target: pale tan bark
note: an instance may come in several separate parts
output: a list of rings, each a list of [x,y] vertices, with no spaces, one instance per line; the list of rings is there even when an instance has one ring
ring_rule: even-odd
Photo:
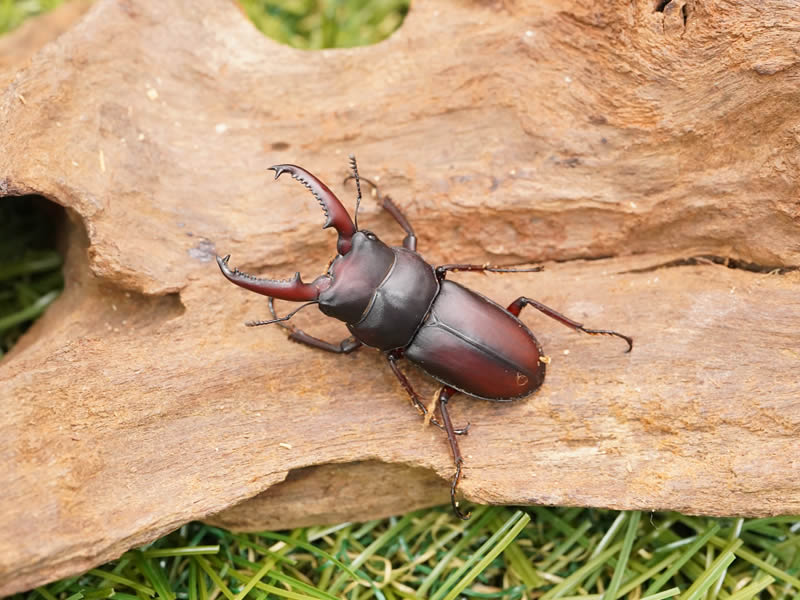
[[[800,512],[797,440],[800,433],[800,271],[800,90],[797,86],[800,18],[794,2],[678,2],[657,11],[652,1],[462,3],[417,1],[400,31],[382,44],[359,49],[301,53],[264,39],[229,1],[98,1],[83,21],[32,57],[1,96],[0,194],[37,193],[66,207],[69,219],[66,293],[0,367],[1,398],[0,595],[80,571],[199,517],[245,528],[370,517],[445,501],[452,464],[445,438],[435,427],[424,428],[378,352],[335,357],[287,342],[280,328],[246,329],[243,320],[267,316],[265,300],[224,282],[212,258],[229,252],[238,267],[275,276],[320,274],[335,248],[316,202],[294,181],[272,182],[266,166],[289,161],[308,167],[351,204],[353,193],[342,186],[348,152],[358,154],[363,175],[378,179],[416,226],[422,254],[432,262],[545,263],[544,274],[457,277],[503,304],[527,294],[591,326],[619,329],[637,340],[629,356],[620,340],[583,337],[527,309],[523,316],[552,358],[544,387],[526,401],[500,405],[458,396],[452,403],[455,420],[473,425],[461,444],[466,460],[463,493],[476,502],[564,504],[711,514],[763,515]],[[359,219],[387,240],[399,242],[403,233],[368,200]],[[323,319],[310,309],[297,322],[333,340],[343,337],[343,326]],[[710,264],[653,268],[697,255],[731,258],[751,271]],[[367,481],[377,500],[366,507],[352,492]],[[428,398],[435,386],[414,372],[413,380]]]

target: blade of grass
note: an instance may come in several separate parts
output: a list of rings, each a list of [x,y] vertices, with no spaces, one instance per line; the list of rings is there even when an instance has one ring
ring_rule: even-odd
[[[662,600],[676,596],[680,594],[680,588],[674,587],[667,590],[654,594],[642,597],[641,600]]]
[[[544,584],[544,580],[538,575],[531,561],[526,557],[524,552],[517,543],[515,539],[508,545],[503,554],[512,570],[517,573],[520,579],[524,584],[526,589],[531,589],[540,587]],[[501,526],[499,519],[495,519],[495,528]]]
[[[218,554],[220,550],[220,545],[209,545],[207,546],[191,546],[160,549],[155,549],[142,551],[142,555],[147,558],[186,556],[202,554]]]
[[[37,592],[46,600],[56,600],[58,599],[44,587],[39,587],[34,590]]]
[[[628,513],[624,512],[620,512],[592,552],[589,558],[593,558],[603,551],[613,540],[617,532],[628,517]]]
[[[285,542],[303,549],[322,557],[331,562],[343,570],[355,580],[360,580],[359,575],[355,572],[354,567],[349,566],[337,559],[332,555],[309,543],[281,534],[266,532],[260,532],[258,536]]]
[[[62,263],[61,255],[54,251],[48,251],[33,257],[0,266],[0,281],[4,281],[25,275],[49,271],[60,267]]]
[[[272,570],[276,563],[272,561],[265,563],[261,570],[266,569],[265,573],[268,572],[270,577],[291,587],[297,588],[307,595],[324,600],[338,600],[333,596],[322,590],[298,579],[279,571]],[[243,582],[247,582],[250,578],[241,572],[231,568],[228,572],[231,577]],[[258,580],[253,587],[267,591],[265,585]],[[249,562],[239,557],[233,557],[236,562]],[[263,579],[264,575],[260,577]]]
[[[85,599],[90,600],[99,600],[109,598],[115,596],[116,592],[115,592],[114,588],[102,588],[104,589],[87,590],[82,592]]]
[[[622,543],[620,542],[613,545],[603,552],[591,558],[588,562],[571,574],[561,582],[546,592],[541,598],[541,600],[552,600],[560,598],[570,592],[582,582],[586,578],[604,565],[608,559],[621,549]]]
[[[149,582],[158,596],[165,600],[175,600],[175,595],[169,587],[165,577],[161,568],[152,564],[147,558],[146,560],[138,550],[132,553],[134,562],[141,572]]]
[[[619,557],[610,583],[603,597],[604,600],[615,600],[616,596],[625,573],[626,568],[630,555],[641,516],[641,511],[635,511],[630,513],[628,520],[628,524]]]
[[[553,551],[548,554],[548,558],[538,567],[542,571],[546,571],[564,555],[580,538],[584,537],[584,534],[591,528],[592,524],[590,520],[584,520],[578,528],[574,529],[567,539],[556,547]]]
[[[187,585],[188,585],[188,600],[198,600],[198,595],[197,566],[194,561],[189,561],[189,573]]]
[[[0,318],[0,331],[2,331],[29,320],[31,320],[41,315],[44,311],[60,294],[60,290],[55,290],[41,296],[33,303],[16,312]]]
[[[274,566],[274,561],[268,561],[250,578],[236,595],[234,600],[243,600],[250,592],[254,588],[256,584],[260,583],[263,578]],[[230,573],[232,574],[233,570],[231,569]]]
[[[537,517],[537,521],[549,523],[560,531],[569,536],[574,532],[575,528],[558,516],[555,512],[544,507],[534,507],[533,509]],[[592,542],[585,536],[581,535],[576,540],[582,547],[587,549],[592,546]]]
[[[708,594],[708,600],[716,600],[718,596],[726,577],[727,569],[725,569],[720,576],[711,589]],[[742,527],[744,519],[742,517],[735,520],[734,525],[731,529],[729,536],[729,542],[734,540],[740,537],[742,531]]]
[[[694,556],[696,552],[712,539],[715,534],[719,531],[720,527],[719,523],[713,523],[703,534],[696,538],[682,554],[680,558],[675,562],[658,578],[648,587],[644,594],[646,596],[656,594],[671,577],[680,570],[682,566],[690,560]]]
[[[734,552],[744,542],[740,539],[736,539],[726,545],[720,554],[712,563],[709,568],[705,570],[701,576],[693,582],[689,589],[680,597],[680,600],[697,600],[713,585],[715,581],[736,558]]]
[[[757,580],[735,592],[728,597],[727,600],[748,600],[756,597],[764,589],[776,581],[774,577],[769,575]]]
[[[356,557],[351,563],[351,569],[357,569],[367,560],[380,548],[394,537],[411,523],[413,513],[406,515],[395,524],[395,525],[379,536]],[[334,581],[328,591],[335,595],[340,592],[345,582],[345,574],[343,573]],[[353,571],[347,570],[351,573]]]
[[[463,534],[461,539],[447,552],[438,560],[436,565],[424,579],[418,588],[417,595],[421,598],[427,598],[429,590],[438,580],[442,572],[449,566],[450,562],[462,552],[478,534],[482,532],[489,522],[497,513],[499,509],[495,507],[478,507],[473,510],[472,520],[463,525]]]
[[[130,588],[141,592],[149,596],[153,596],[155,593],[154,589],[136,582],[128,578],[112,573],[107,572],[100,569],[92,569],[86,573],[91,574],[101,578],[112,582],[121,584]]]
[[[190,559],[196,561],[199,567],[205,572],[220,591],[229,600],[234,600],[234,595],[223,581],[219,574],[215,571],[204,557],[200,555],[194,556]]]
[[[657,573],[668,567],[676,561],[681,555],[679,552],[675,552],[663,559],[658,563],[634,578],[628,582],[624,583],[617,594],[615,598],[622,598],[638,586],[651,579]]]
[[[771,565],[754,554],[744,549],[738,549],[735,554],[740,558],[752,564],[778,579],[790,584],[800,591],[800,579],[797,578]],[[724,547],[728,543],[722,539],[714,536],[709,542],[718,547]]]
[[[455,580],[460,576],[459,572],[473,565],[466,573],[449,591],[443,600],[454,600],[480,573],[484,571],[487,567],[521,532],[530,520],[530,516],[522,511],[516,511],[497,532],[484,543],[479,550],[475,552],[465,564],[451,576]],[[436,594],[432,596],[430,600],[438,600],[441,596],[441,591],[447,589],[449,578]]]

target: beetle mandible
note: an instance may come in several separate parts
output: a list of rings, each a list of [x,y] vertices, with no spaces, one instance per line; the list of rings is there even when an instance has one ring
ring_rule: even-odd
[[[457,392],[492,401],[512,401],[528,396],[543,384],[547,361],[537,338],[518,318],[522,308],[529,305],[572,329],[590,334],[612,335],[626,340],[629,353],[633,346],[633,338],[611,330],[590,329],[531,298],[519,297],[505,308],[491,300],[445,277],[450,271],[509,272],[534,272],[542,267],[518,269],[487,265],[449,264],[433,267],[416,252],[417,239],[411,225],[389,196],[380,196],[374,183],[367,179],[385,209],[406,233],[402,247],[389,247],[368,230],[358,228],[358,210],[361,199],[361,187],[355,157],[350,156],[351,167],[357,190],[355,222],[333,192],[323,182],[302,167],[289,164],[272,165],[276,179],[286,172],[305,186],[319,201],[327,218],[323,228],[333,227],[338,233],[337,252],[326,273],[305,284],[298,273],[286,281],[257,278],[229,267],[230,255],[216,258],[223,275],[238,286],[268,296],[272,320],[248,322],[248,327],[277,323],[290,331],[288,339],[329,352],[347,354],[366,344],[383,352],[393,372],[420,413],[446,432],[456,468],[450,487],[451,502],[456,516],[467,519],[455,499],[463,463],[456,436],[467,432],[467,428],[454,428],[447,408],[450,398]],[[315,303],[323,313],[346,323],[351,335],[337,344],[318,339],[286,323],[296,312]],[[436,396],[441,422],[423,402],[397,364],[404,357],[443,385]],[[273,298],[306,303],[282,318],[276,315]]]

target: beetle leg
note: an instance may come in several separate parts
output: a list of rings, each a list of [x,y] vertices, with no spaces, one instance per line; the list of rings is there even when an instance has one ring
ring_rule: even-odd
[[[361,342],[351,336],[338,343],[334,343],[325,341],[310,335],[290,324],[285,323],[286,317],[278,317],[274,305],[274,298],[269,297],[269,309],[276,322],[282,327],[290,332],[288,338],[292,341],[337,354],[347,354],[356,350],[362,346]]]
[[[382,197],[381,202],[383,207],[397,222],[407,234],[403,241],[403,247],[412,251],[416,251],[417,239],[412,227],[404,215],[391,199],[388,195]]]
[[[506,267],[486,264],[482,265],[468,264],[448,264],[435,267],[435,271],[437,278],[441,281],[445,279],[447,271],[473,271],[506,273],[527,272],[539,272],[545,269],[541,266],[526,268],[520,268]]]
[[[524,306],[529,305],[557,321],[575,330],[594,335],[612,335],[623,339],[629,344],[626,353],[631,351],[633,347],[633,339],[630,337],[615,331],[609,330],[590,329],[552,309],[532,299],[525,297],[520,297],[509,305],[507,311],[518,317]]]
[[[381,205],[396,221],[407,234],[403,241],[403,247],[412,251],[416,251],[417,238],[412,227],[405,216],[388,195],[381,196],[377,185],[370,180],[363,177],[359,177],[360,181],[367,183],[372,189],[374,194],[380,201]],[[345,183],[351,179],[356,178],[352,175],[344,179]]]
[[[465,520],[469,519],[471,513],[462,513],[456,500],[456,490],[461,477],[462,466],[464,461],[459,448],[455,432],[447,408],[447,403],[451,396],[456,393],[456,390],[446,386],[441,389],[439,396],[439,406],[445,430],[447,434],[453,457],[456,469],[451,485],[450,493],[452,506],[455,513],[460,519]]]
[[[409,381],[397,364],[397,360],[402,358],[402,351],[398,350],[394,350],[387,353],[387,357],[390,367],[402,386],[408,394],[413,404],[422,416],[428,418],[429,412],[427,408],[411,385]],[[469,423],[466,427],[453,429],[455,435],[467,435],[470,426]],[[445,430],[445,426],[440,423],[432,414],[429,421],[441,429]]]

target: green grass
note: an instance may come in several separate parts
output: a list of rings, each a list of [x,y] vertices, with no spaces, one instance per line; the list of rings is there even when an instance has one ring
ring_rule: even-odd
[[[409,0],[286,0],[280,1],[258,0],[240,0],[246,12],[255,25],[268,36],[283,43],[299,48],[312,49],[361,46],[375,43],[387,37],[400,26],[408,10]]]
[[[51,10],[63,2],[65,0],[0,0],[0,34],[8,32],[16,28],[26,19]]]
[[[59,294],[63,284],[61,272],[61,257],[54,249],[54,232],[50,221],[44,213],[41,200],[28,197],[0,198],[0,358],[4,355],[34,321]]]
[[[710,519],[667,513],[626,513],[576,508],[529,508],[475,507],[471,521],[460,521],[445,507],[370,522],[304,528],[278,533],[237,534],[195,522],[149,545],[126,553],[119,560],[17,596],[32,600],[73,600],[110,598],[136,600],[158,597],[167,600],[231,600],[275,598],[329,600],[333,598],[392,600],[420,597],[433,600],[476,599],[617,599],[743,600],[753,598],[784,600],[800,597],[800,518]],[[56,296],[62,287],[59,256],[53,251],[53,234],[44,215],[29,198],[0,199],[0,353],[6,351]],[[304,48],[366,44],[385,38],[402,20],[408,4],[394,1],[343,1],[270,3],[248,0],[243,4],[258,27],[280,41]],[[0,33],[15,27],[27,16],[58,4],[59,0],[47,2],[0,0]]]
[[[239,0],[251,22],[266,35],[282,43],[299,48],[312,49],[361,46],[376,43],[386,38],[400,26],[408,10],[409,0]],[[65,0],[0,0],[0,34],[16,29],[25,19],[53,9]]]
[[[741,600],[745,598],[791,599],[800,596],[800,521],[793,518],[751,519],[710,519],[667,513],[614,512],[575,508],[533,508],[477,507],[470,522],[459,521],[447,508],[416,511],[400,517],[355,524],[303,528],[285,532],[238,534],[194,522],[150,545],[124,554],[120,559],[81,575],[38,588],[17,598],[75,600],[82,598],[222,600],[278,598],[329,600],[333,598],[392,600],[403,598],[428,598],[432,600],[538,598],[542,600],[585,598],[596,600],[678,598],[682,600]]]

